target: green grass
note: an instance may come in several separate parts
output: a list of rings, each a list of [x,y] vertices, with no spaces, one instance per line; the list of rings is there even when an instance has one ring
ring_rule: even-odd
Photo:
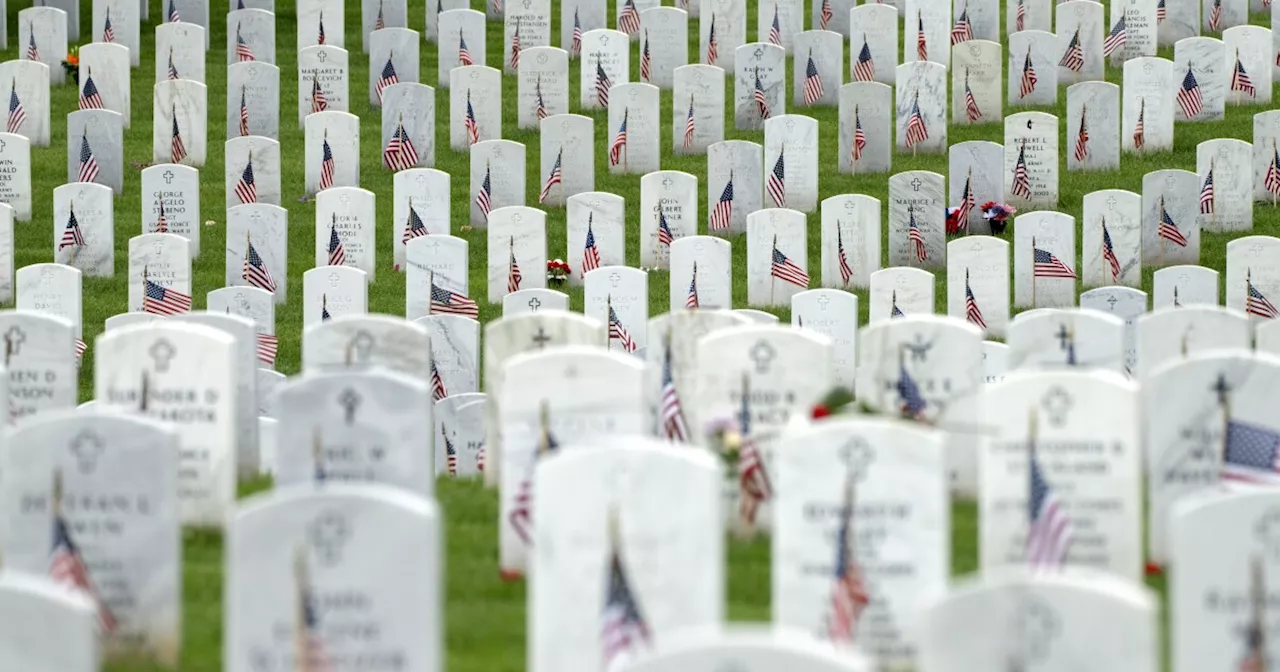
[[[456,672],[513,672],[524,668],[524,584],[500,582],[496,558],[496,496],[475,483],[445,482],[437,491],[447,518],[447,667]],[[277,57],[281,72],[281,153],[283,204],[289,211],[290,302],[276,310],[280,336],[279,370],[293,374],[300,368],[301,274],[314,264],[314,202],[297,202],[303,191],[303,135],[296,125],[296,52],[293,1],[277,0]],[[127,240],[140,232],[139,174],[129,166],[151,161],[151,106],[154,68],[154,22],[142,26],[142,66],[132,71],[133,125],[124,144],[126,192],[116,200],[116,277],[85,279],[83,309],[85,340],[92,344],[106,318],[126,310]],[[380,113],[365,102],[368,61],[359,48],[360,4],[349,0],[345,16],[351,57],[351,111],[361,117],[362,186],[380,196],[376,262],[382,271],[369,291],[370,312],[404,314],[404,276],[392,272],[391,174],[381,167]],[[208,59],[209,149],[202,188],[202,221],[213,222],[202,231],[202,253],[193,268],[196,306],[203,307],[205,294],[224,285],[223,141],[226,97],[225,0],[211,0],[213,31]],[[1066,142],[1062,142],[1059,210],[1079,216],[1083,194],[1099,189],[1120,188],[1141,192],[1141,178],[1148,171],[1167,168],[1194,169],[1196,144],[1217,137],[1252,138],[1251,115],[1267,107],[1229,108],[1225,122],[1211,124],[1178,124],[1174,151],[1123,158],[1120,171],[1087,174],[1065,172]],[[221,538],[214,533],[188,533],[185,545],[183,670],[210,672],[221,669]],[[54,88],[52,147],[33,150],[33,220],[15,231],[15,267],[51,261],[52,189],[65,182],[66,114],[77,107],[74,86]],[[484,297],[486,246],[484,231],[464,228],[470,199],[467,156],[448,149],[447,91],[437,91],[436,167],[453,175],[453,232],[469,241],[472,258],[469,280],[473,296]],[[729,616],[741,620],[763,620],[769,617],[769,554],[766,540],[729,543]],[[516,80],[503,78],[504,137],[527,145],[527,202],[535,205],[541,184],[538,134],[515,129]],[[623,196],[633,209],[639,204],[639,176],[612,176],[606,168],[605,113],[591,112],[596,121],[596,188]],[[956,504],[953,569],[958,573],[977,569],[976,516],[973,504]],[[849,176],[829,173],[821,183],[820,198],[854,191],[887,200],[887,174]],[[836,109],[805,110],[821,124],[820,167],[836,166]],[[565,210],[551,209],[548,219],[548,258],[565,257]],[[893,172],[917,169],[947,172],[944,155],[896,155]],[[746,306],[746,243],[741,235],[734,239],[735,305]],[[1202,235],[1202,264],[1224,272],[1226,235]],[[950,128],[950,143],[981,139],[1002,142],[1001,125]],[[704,157],[663,156],[663,168],[687,171],[705,180]],[[666,272],[652,272],[650,315],[666,312]],[[1280,219],[1270,206],[1256,208],[1254,233],[1276,234]],[[500,23],[488,24],[488,64],[500,63],[504,46]],[[434,45],[423,43],[420,67],[426,83],[433,84],[437,56]],[[634,217],[627,233],[627,263],[639,266],[639,236]],[[671,125],[664,120],[672,108],[669,91],[662,94],[661,148],[671,147]],[[81,377],[81,399],[91,398],[94,349],[90,348]],[[145,672],[162,669],[148,663],[118,662],[107,667],[112,672]],[[411,28],[423,29],[424,0],[408,2]],[[821,258],[816,215],[809,228],[808,259]],[[762,141],[762,133],[733,131],[731,109],[726,120],[726,137]],[[497,319],[501,308],[481,301],[481,320]],[[83,32],[91,34],[90,1],[81,8]],[[945,313],[945,273],[936,294],[938,312]],[[691,21],[689,57],[697,61],[697,31]],[[582,310],[582,290],[569,289],[573,309]],[[748,36],[756,35],[754,4],[748,8]],[[7,58],[17,58],[20,50],[14,29]],[[152,22],[163,15],[159,0],[152,0]],[[551,35],[558,36],[559,10],[555,2]],[[1041,108],[1064,116],[1065,89],[1056,108]],[[24,2],[9,7],[11,29]],[[638,81],[638,57],[632,56],[632,81]],[[1143,275],[1143,289],[1151,290],[1150,268]],[[1107,78],[1118,83],[1120,72],[1111,68]],[[246,486],[245,492],[267,487],[260,483]],[[578,82],[576,61],[569,81]],[[865,324],[867,303],[863,301],[861,321]]]

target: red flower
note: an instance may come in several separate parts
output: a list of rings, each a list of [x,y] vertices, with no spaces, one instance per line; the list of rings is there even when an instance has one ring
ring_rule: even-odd
[[[830,409],[826,406],[822,404],[818,404],[812,409],[811,418],[815,420],[832,415]]]

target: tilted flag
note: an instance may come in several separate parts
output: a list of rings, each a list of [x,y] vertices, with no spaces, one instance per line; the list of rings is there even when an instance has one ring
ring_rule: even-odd
[[[1254,423],[1228,418],[1227,423],[1221,475],[1223,480],[1261,485],[1273,485],[1280,484],[1280,436],[1280,432]]]
[[[759,76],[758,67],[755,72],[753,97],[760,119],[765,120],[771,118],[771,109],[763,86]]]
[[[827,635],[833,643],[852,644],[860,618],[870,601],[862,568],[857,561],[854,546],[854,531],[855,503],[853,478],[848,478],[846,485],[845,499],[840,516],[840,524],[836,538],[836,550],[834,568],[834,577],[830,598],[830,612]]]
[[[95,182],[99,172],[98,164],[87,139],[87,134],[82,134],[82,139],[77,178],[78,182]]]
[[[715,26],[715,16],[713,13],[711,19],[709,28],[706,59],[708,65],[716,65],[718,58],[718,44]]]
[[[875,77],[875,65],[865,34],[864,35],[864,43],[859,53],[854,68],[854,77],[855,81],[874,81]]]
[[[658,225],[658,241],[660,245],[669,246],[673,243],[675,238],[673,231],[670,227],[664,211],[659,206],[658,213],[659,220]]]
[[[74,207],[70,212],[68,221],[64,229],[62,237],[58,245],[58,251],[68,247],[82,247],[86,245],[82,230],[74,213]]]
[[[383,102],[384,90],[389,86],[399,83],[399,79],[393,63],[393,54],[389,54],[376,85],[376,90],[379,102]]]
[[[330,313],[327,309],[327,295],[322,295],[322,311],[321,316],[322,322],[330,320],[332,317]]]
[[[535,114],[537,120],[541,121],[549,116],[542,91],[541,86],[541,78],[539,74],[535,84],[535,103],[536,105]]]
[[[322,160],[321,173],[319,183],[319,190],[324,190],[333,187],[334,183],[335,169],[335,162],[331,147],[327,140],[327,128],[322,143]]]
[[[950,39],[953,46],[973,39],[972,25],[969,20],[966,3],[960,15],[957,19],[951,31]]]
[[[607,108],[609,103],[609,92],[612,86],[612,82],[605,71],[602,66],[602,59],[597,59],[596,82],[595,87],[597,103],[601,108]]]
[[[905,317],[905,315],[898,305],[896,298],[896,289],[891,296],[891,303],[890,318],[896,318]]]
[[[459,31],[459,43],[457,56],[458,66],[469,66],[475,64],[466,43],[462,28],[460,26]]]
[[[241,204],[257,203],[256,185],[253,168],[252,154],[250,154],[245,167],[241,175],[234,188],[234,192]]]
[[[177,315],[189,312],[192,306],[192,297],[171,288],[164,287],[147,278],[144,270],[144,296],[142,306],[142,312],[151,314],[164,315]]]
[[[1125,16],[1123,11],[1104,41],[1103,50],[1104,58],[1109,57],[1118,49],[1124,46],[1127,41],[1127,33]]]
[[[407,218],[401,241],[402,245],[406,245],[415,238],[429,234],[427,227],[414,208],[412,203],[412,199],[410,199]]]
[[[842,231],[837,224],[837,251],[838,263],[842,284],[847,286],[851,281],[853,274],[853,270],[849,263],[845,247],[843,243]]]
[[[106,43],[114,43],[115,39],[114,31],[112,25],[110,15],[110,6],[106,9],[102,41]]]
[[[1165,207],[1164,200],[1162,196],[1160,206],[1160,219],[1157,233],[1159,238],[1170,242],[1181,247],[1187,247],[1189,243],[1188,239],[1183,235]]]
[[[159,209],[158,216],[154,230],[155,233],[169,233],[169,229],[167,219],[164,208],[164,203],[162,199],[157,201]]]
[[[255,338],[256,344],[256,350],[258,361],[269,366],[273,366],[278,353],[279,338],[275,334],[257,333]]]
[[[416,148],[405,128],[401,118],[383,154],[384,164],[393,171],[406,170],[413,168],[417,165],[419,158]]]
[[[645,30],[642,40],[643,41],[641,53],[640,74],[642,82],[649,82],[651,77],[651,59],[649,39],[647,30]]]
[[[473,145],[479,142],[479,134],[477,118],[471,100],[470,90],[468,88],[466,98],[466,106],[464,120],[464,127],[467,135],[468,145]]]
[[[918,27],[916,44],[917,48],[917,57],[919,61],[928,61],[928,53],[926,36],[924,31],[922,13],[917,11]]]
[[[512,237],[509,244],[508,293],[519,291],[523,278],[514,250],[514,238]]]
[[[431,296],[429,309],[431,314],[436,315],[444,314],[457,315],[474,319],[478,319],[479,311],[477,302],[462,294],[438,286],[433,283],[431,289]]]
[[[520,36],[520,22],[517,20],[515,24],[510,46],[510,56],[509,60],[511,68],[518,71],[520,60],[520,55],[522,50]]]
[[[1012,183],[1012,193],[1026,199],[1030,199],[1032,195],[1029,179],[1029,175],[1025,159],[1026,145],[1025,140],[1020,148],[1014,171]]]
[[[174,63],[172,49],[170,49],[168,60],[167,79],[171,81],[180,79],[181,78]]]
[[[1212,164],[1208,173],[1202,185],[1199,200],[1199,213],[1206,214],[1212,215],[1215,211],[1215,197],[1213,171]]]
[[[383,4],[380,0],[375,20],[374,30],[381,30],[386,27]]]
[[[860,119],[860,112],[859,107],[855,104],[855,128],[852,151],[852,162],[855,163],[860,160],[867,144],[867,137],[863,129]]]
[[[1268,192],[1272,194],[1273,198],[1280,195],[1280,151],[1277,152],[1276,143],[1273,139],[1273,160],[1269,162],[1264,181],[1264,185]]]
[[[1222,27],[1223,10],[1221,0],[1213,0],[1208,26],[1211,32],[1216,32]]]
[[[914,214],[914,207],[909,207],[908,239],[912,243],[915,256],[919,262],[925,262],[928,258],[927,247],[925,241]]]
[[[1081,72],[1084,64],[1084,60],[1080,36],[1080,29],[1078,26],[1064,53],[1064,54],[1058,65],[1077,73]]]
[[[32,61],[40,61],[40,55],[35,38],[33,25],[29,24],[29,38],[26,53],[26,59]]]
[[[648,647],[650,640],[650,631],[640,611],[621,560],[618,547],[620,543],[616,530],[616,521],[611,519],[611,536],[608,578],[606,585],[606,598],[601,617],[601,636],[603,664],[600,669],[610,672],[624,668],[636,655],[639,649]]]
[[[928,131],[919,106],[919,94],[917,90],[914,98],[911,111],[906,128],[906,139],[905,143],[908,149],[909,149],[929,138]]]
[[[1026,559],[1033,569],[1054,569],[1062,567],[1066,562],[1068,549],[1073,536],[1073,526],[1060,501],[1046,479],[1037,455],[1035,430],[1033,422],[1028,450],[1028,530],[1026,542]]]
[[[807,288],[810,282],[810,277],[807,272],[792,261],[788,256],[778,249],[775,237],[771,258],[771,276],[802,288]]]
[[[117,620],[99,593],[91,577],[89,568],[71,534],[71,527],[67,522],[61,506],[61,474],[54,474],[53,535],[52,547],[49,559],[49,577],[54,583],[84,594],[94,603],[99,630],[103,633],[112,633],[118,625]]]
[[[803,94],[805,105],[811,106],[818,102],[824,95],[824,89],[821,77],[812,54],[812,50],[810,50],[807,61],[806,70],[806,76],[803,90]]]
[[[98,89],[92,78],[91,69],[87,69],[85,82],[79,98],[79,110],[104,109],[102,98]]]
[[[637,8],[633,0],[625,0],[621,9],[618,19],[618,30],[630,36],[637,34],[640,30],[640,16]]]
[[[1241,60],[1237,54],[1230,87],[1230,91],[1238,91],[1246,94],[1252,97],[1256,97],[1256,90],[1249,76],[1245,70]]]
[[[331,233],[327,247],[328,255],[328,265],[333,266],[340,266],[345,265],[347,258],[345,250],[340,237],[336,229],[336,214],[335,212],[331,229]]]
[[[1033,246],[1033,277],[1056,278],[1076,278],[1074,271],[1055,255],[1048,251]]]
[[[172,23],[176,23],[181,21],[180,15],[176,6],[176,0],[169,0],[168,18],[168,22]]]
[[[965,285],[965,302],[966,320],[971,323],[983,329],[987,328],[983,315],[977,302],[969,281],[969,272],[966,268]]]
[[[782,39],[780,23],[779,8],[775,2],[773,18],[768,37],[768,42],[778,46],[782,46]]]
[[[821,4],[819,20],[819,28],[822,30],[827,30],[831,20],[835,17],[831,5],[831,0],[822,0]]]
[[[1198,82],[1189,66],[1179,89],[1176,95],[1176,99],[1185,116],[1189,119],[1193,119],[1200,114],[1203,108],[1203,101],[1201,89]]]
[[[1020,84],[1020,98],[1024,98],[1035,90],[1038,80],[1033,65],[1030,46],[1025,57]]]
[[[317,45],[325,45],[327,41],[323,18],[323,10],[319,14],[318,24]]]
[[[246,255],[243,263],[242,278],[250,286],[274,293],[277,288],[273,278],[264,261],[252,243],[248,242]]]
[[[1087,157],[1089,153],[1088,144],[1089,140],[1089,136],[1087,128],[1087,106],[1082,104],[1080,125],[1076,141],[1073,152],[1074,157],[1077,162],[1083,162]]]
[[[1140,111],[1139,116],[1135,125],[1135,129],[1133,135],[1133,144],[1136,149],[1142,149],[1145,144],[1145,97],[1140,102]]]
[[[693,271],[689,288],[686,298],[685,309],[695,309],[700,307],[700,301],[697,283],[697,266],[695,261],[693,267]]]
[[[313,83],[311,99],[311,112],[314,113],[325,111],[328,109],[327,97],[318,80],[318,74],[313,74]]]
[[[913,420],[923,420],[928,405],[922,394],[918,384],[907,370],[904,363],[900,361],[899,372],[899,377],[896,383],[896,389],[898,393],[900,402],[900,413],[903,418]],[[899,309],[897,317],[903,317]],[[895,300],[894,305],[895,310],[897,305]]]
[[[236,42],[235,49],[238,62],[251,62],[256,60],[254,52],[242,36],[241,25],[237,23],[236,36]]]
[[[609,333],[609,337],[610,341],[617,340],[620,344],[624,352],[631,353],[635,352],[638,346],[628,331],[621,322],[616,312],[611,305],[608,309]]]
[[[583,34],[577,5],[575,5],[574,16],[574,20],[570,51],[572,56],[580,56],[582,45]]]
[[[972,169],[967,175],[962,194],[961,201],[957,208],[957,212],[955,217],[958,222],[958,228],[963,231],[967,231],[969,227],[969,222],[970,214],[976,206],[976,195],[972,183]]]
[[[171,137],[171,162],[178,163],[187,156],[187,151],[181,136],[180,130],[176,113],[176,107],[171,107],[172,128]]]
[[[582,273],[584,276],[591,271],[598,269],[601,265],[601,260],[593,229],[593,212],[589,212],[589,217],[588,228],[585,240],[582,267]]]
[[[525,546],[532,545],[533,511],[533,500],[536,465],[541,458],[558,450],[559,444],[549,430],[546,415],[546,401],[543,402],[541,435],[526,472],[521,481],[512,505],[512,509],[508,515],[508,521]]]
[[[442,422],[441,428],[441,432],[445,447],[447,471],[450,476],[457,476],[458,456],[456,448],[453,443],[449,438],[445,427]],[[438,374],[433,361],[432,365],[433,377],[433,382],[437,378]]]
[[[621,123],[611,145],[608,153],[610,165],[616,166],[622,163],[624,154],[627,148],[627,128],[629,116],[629,108],[624,109],[624,118]]]
[[[540,193],[539,199],[539,203],[544,203],[550,195],[552,188],[562,183],[562,169],[563,147],[561,147],[554,164],[548,175]]]
[[[430,372],[433,401],[440,401],[448,396],[447,390],[433,356],[430,365],[431,374]],[[456,450],[453,459],[453,468],[451,475],[456,474]],[[446,446],[451,449],[451,444],[447,443]]]
[[[690,432],[684,415],[678,390],[675,384],[672,369],[672,354],[670,344],[668,340],[664,356],[661,396],[660,417],[663,434],[668,440],[675,442],[685,442],[689,437]]]
[[[776,208],[782,208],[786,207],[785,171],[785,145],[779,154],[774,166],[767,179],[767,191]]]
[[[486,163],[486,169],[485,176],[475,199],[477,207],[486,221],[492,206],[492,194],[491,171],[490,166]]]
[[[709,225],[709,229],[713,231],[723,231],[731,228],[734,196],[734,186],[732,170],[729,178],[711,214]]]
[[[1166,20],[1167,16],[1166,0],[1159,0],[1156,9],[1156,20],[1158,25]]]
[[[1025,4],[1025,0],[1017,0],[1015,24],[1015,32],[1022,32],[1025,28],[1025,19],[1026,13]]]
[[[242,86],[242,93],[240,101],[239,120],[239,133],[241,137],[250,136],[249,121],[249,116],[246,98],[246,87]]]
[[[969,83],[969,73],[966,67],[965,82],[965,108],[968,121],[975,122],[981,119],[982,113],[978,105]]]
[[[683,148],[687,151],[693,148],[695,140],[695,126],[694,103],[693,95],[691,93],[683,141]]]
[[[1121,270],[1121,266],[1114,249],[1113,243],[1104,219],[1101,223],[1102,235],[1102,257],[1104,262],[1108,265],[1113,283],[1118,280]]]
[[[295,560],[294,577],[297,597],[294,653],[296,660],[294,668],[297,672],[334,672],[334,667],[323,638],[318,608],[313,594],[306,563],[305,551],[298,549]],[[317,466],[318,476],[324,476],[320,466]]]
[[[1269,319],[1274,319],[1280,316],[1280,312],[1266,297],[1251,280],[1251,274],[1247,274],[1246,279],[1246,314]]]
[[[749,525],[754,523],[760,505],[771,497],[772,489],[763,458],[752,433],[752,426],[750,401],[751,397],[748,377],[744,373],[741,397],[741,406],[738,416],[739,431],[741,443],[738,458],[739,494],[739,516],[742,521]]]

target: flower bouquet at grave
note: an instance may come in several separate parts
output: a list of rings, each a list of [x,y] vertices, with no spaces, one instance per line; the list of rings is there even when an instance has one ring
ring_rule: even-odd
[[[65,58],[61,63],[68,76],[78,85],[79,81],[78,75],[79,67],[78,46],[73,46]]]
[[[567,279],[571,269],[567,263],[560,259],[554,259],[547,262],[547,278],[551,286],[558,287],[562,285]]]
[[[1007,227],[1009,218],[1016,213],[1016,209],[1009,205],[992,201],[988,201],[982,205],[982,211],[984,219],[988,221],[992,234],[997,235],[1003,235]]]
[[[742,449],[744,444],[739,417],[731,412],[723,411],[712,415],[703,428],[703,435],[705,444],[711,452],[719,457],[724,465],[725,480],[723,493],[727,508],[741,499],[740,462]],[[745,521],[740,514],[736,519],[735,529],[741,536],[749,536],[754,526],[752,521]]]

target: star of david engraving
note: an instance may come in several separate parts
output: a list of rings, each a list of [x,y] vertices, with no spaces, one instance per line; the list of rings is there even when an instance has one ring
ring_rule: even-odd
[[[342,407],[344,414],[344,421],[348,426],[354,423],[356,414],[362,402],[362,397],[354,388],[345,388],[339,395],[337,399],[338,404]]]
[[[19,354],[22,345],[26,339],[25,332],[15,324],[7,330],[4,336],[7,357]]]
[[[325,511],[308,525],[307,532],[308,541],[317,558],[322,565],[331,566],[340,561],[343,547],[350,537],[350,523],[342,513],[337,511]]]
[[[78,470],[83,474],[93,473],[98,459],[104,451],[105,443],[99,435],[89,430],[82,430],[72,440],[69,447],[71,452],[76,458]]]
[[[1050,424],[1055,427],[1062,427],[1065,423],[1068,415],[1074,404],[1074,400],[1066,390],[1060,386],[1054,386],[1043,397],[1040,404],[1047,416]]]
[[[356,361],[362,363],[367,362],[371,354],[375,340],[371,334],[364,330],[360,330],[348,345],[349,349],[354,355]]]
[[[169,340],[165,338],[161,338],[153,343],[148,350],[148,355],[153,359],[155,371],[159,373],[164,373],[168,372],[171,363],[176,353],[176,349]]]

